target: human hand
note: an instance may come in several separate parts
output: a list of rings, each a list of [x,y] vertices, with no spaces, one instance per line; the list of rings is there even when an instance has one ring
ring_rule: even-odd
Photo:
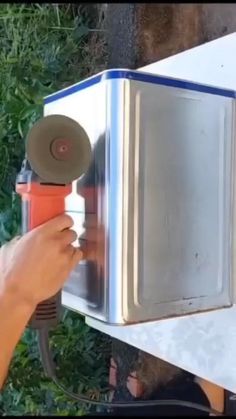
[[[71,272],[82,258],[82,254],[81,250],[72,246],[72,243],[77,239],[77,234],[71,228],[73,225],[73,221],[69,215],[61,215],[53,219],[27,233],[23,237],[14,239],[5,245],[0,250],[0,292],[8,291],[17,295],[19,301],[25,301],[34,307],[39,303],[55,295],[62,287]]]

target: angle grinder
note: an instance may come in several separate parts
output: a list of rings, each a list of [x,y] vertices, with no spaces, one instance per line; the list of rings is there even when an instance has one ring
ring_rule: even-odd
[[[89,168],[92,154],[89,139],[84,129],[75,121],[70,118],[59,115],[50,115],[39,120],[31,129],[26,139],[26,157],[22,164],[21,170],[17,177],[16,184],[16,190],[22,197],[22,232],[25,233],[54,217],[65,212],[65,198],[72,192],[72,181],[81,177]],[[49,329],[56,326],[59,319],[61,303],[61,291],[57,295],[39,304],[29,322],[30,327],[37,330],[39,350],[45,373],[57,386],[64,394],[77,401],[109,408],[134,407],[166,405],[181,405],[222,416],[222,414],[208,407],[182,400],[151,400],[124,402],[110,402],[91,399],[85,395],[74,393],[63,386],[58,379],[56,373],[56,368],[49,342]]]
[[[43,118],[36,122],[29,132],[26,139],[26,157],[22,164],[21,170],[16,179],[16,192],[21,196],[22,202],[22,232],[23,234],[51,219],[65,212],[65,198],[72,192],[72,181],[80,178],[85,173],[89,166],[91,157],[91,148],[89,139],[84,129],[74,120],[68,117],[60,115],[50,115]],[[54,327],[58,322],[60,314],[61,300],[61,290],[58,294],[48,300],[44,301],[38,305],[28,325],[35,329]]]

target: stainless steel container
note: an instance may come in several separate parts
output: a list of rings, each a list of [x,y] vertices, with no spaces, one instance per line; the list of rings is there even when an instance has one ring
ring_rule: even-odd
[[[93,149],[93,161],[87,173],[73,184],[73,191],[66,203],[67,211],[73,216],[77,231],[83,239],[93,242],[94,252],[90,260],[80,263],[66,283],[63,293],[63,304],[71,309],[112,324],[125,324],[159,319],[230,306],[233,301],[232,277],[233,271],[234,153],[235,131],[235,92],[129,70],[109,70],[47,97],[45,101],[45,115],[54,114],[66,115],[78,121],[88,133]]]

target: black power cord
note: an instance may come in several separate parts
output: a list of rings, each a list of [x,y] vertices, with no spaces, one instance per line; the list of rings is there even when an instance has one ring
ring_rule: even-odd
[[[79,402],[94,405],[110,408],[134,407],[141,406],[181,406],[191,408],[211,414],[217,416],[225,416],[220,412],[212,408],[209,408],[200,404],[187,401],[175,400],[171,399],[167,400],[149,400],[145,401],[123,402],[107,402],[91,400],[91,399],[85,396],[68,391],[60,382],[57,377],[55,371],[56,370],[49,344],[49,333],[47,328],[43,328],[38,330],[38,341],[40,354],[43,367],[46,375],[53,380],[53,381],[60,390],[69,397]]]

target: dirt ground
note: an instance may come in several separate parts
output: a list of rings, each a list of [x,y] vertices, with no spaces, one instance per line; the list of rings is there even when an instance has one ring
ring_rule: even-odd
[[[108,53],[108,67],[113,67],[136,68],[153,62],[233,32],[236,31],[236,4],[163,4],[125,3],[123,4],[109,4],[105,9],[107,33]]]

